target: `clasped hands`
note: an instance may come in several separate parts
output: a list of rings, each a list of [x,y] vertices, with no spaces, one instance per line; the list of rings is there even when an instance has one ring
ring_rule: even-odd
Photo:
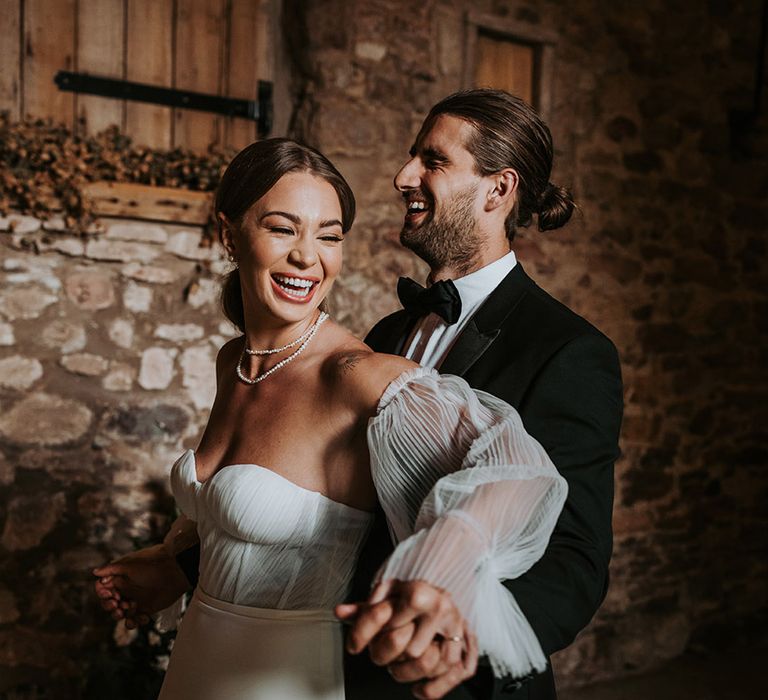
[[[378,665],[386,666],[395,681],[416,683],[411,690],[417,698],[440,698],[462,682],[475,674],[478,657],[477,641],[453,602],[448,592],[423,581],[388,580],[377,585],[366,602],[362,603],[338,605],[335,610],[337,617],[351,626],[347,635],[346,649],[353,654],[361,653],[367,646],[372,661]]]
[[[366,602],[338,605],[335,610],[337,617],[350,626],[346,643],[349,653],[360,653],[367,647],[374,664],[387,667],[395,681],[415,684],[411,690],[417,698],[440,698],[462,682],[474,675],[477,667],[478,650],[476,638],[470,631],[448,592],[422,581],[388,580],[377,585]],[[173,558],[169,556],[161,544],[133,553],[93,571],[97,578],[95,588],[102,607],[117,620],[125,620],[126,627],[132,628],[149,623],[149,615],[169,606],[190,587]]]

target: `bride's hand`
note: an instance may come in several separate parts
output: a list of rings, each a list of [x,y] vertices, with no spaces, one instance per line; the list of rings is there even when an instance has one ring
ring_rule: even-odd
[[[189,583],[174,559],[169,556],[163,545],[157,545],[127,555],[115,561],[93,570],[93,574],[99,578],[95,583],[95,591],[100,600],[101,607],[112,614],[114,620],[126,619],[126,627],[130,628],[149,623],[149,615],[168,607],[189,589]]]

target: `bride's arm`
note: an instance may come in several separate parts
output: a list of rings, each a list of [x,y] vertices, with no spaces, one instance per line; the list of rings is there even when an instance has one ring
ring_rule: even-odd
[[[481,651],[489,656],[497,674],[521,676],[545,667],[545,658],[535,634],[501,580],[520,576],[542,555],[563,504],[568,487],[538,443],[526,433],[515,409],[487,394],[473,391],[463,380],[420,369],[409,380],[398,379],[386,392],[378,414],[368,427],[373,477],[394,537],[401,542],[380,572],[381,581],[421,581],[447,592],[479,639]]]

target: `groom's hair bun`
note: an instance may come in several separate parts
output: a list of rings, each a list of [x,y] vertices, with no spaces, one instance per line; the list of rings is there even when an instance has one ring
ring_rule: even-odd
[[[478,88],[458,92],[448,96],[433,107],[424,122],[422,133],[429,129],[440,115],[454,116],[467,122],[472,128],[472,133],[464,147],[473,155],[478,173],[485,176],[510,168],[518,174],[518,186],[515,206],[505,220],[506,238],[513,240],[518,226],[523,227],[530,225],[534,214],[538,214],[540,230],[551,230],[567,223],[575,204],[569,192],[549,182],[553,159],[552,137],[549,129],[533,108],[520,98],[502,90]]]
[[[566,224],[571,217],[575,204],[572,195],[568,189],[558,186],[550,182],[541,194],[537,211],[538,219],[538,230],[543,231],[559,228]]]

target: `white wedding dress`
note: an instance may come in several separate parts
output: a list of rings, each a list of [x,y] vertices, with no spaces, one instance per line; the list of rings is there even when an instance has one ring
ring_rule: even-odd
[[[368,427],[372,476],[394,540],[399,543],[379,574],[379,579],[424,580],[448,590],[478,639],[482,653],[489,655],[495,673],[520,675],[545,668],[545,657],[534,634],[502,580],[521,575],[542,555],[565,499],[567,487],[541,446],[525,432],[516,410],[487,393],[472,390],[462,379],[420,367],[402,375],[388,386]],[[357,558],[373,516],[301,487],[262,466],[247,464],[225,466],[204,484],[197,481],[194,454],[190,449],[172,466],[171,488],[183,514],[196,525],[201,547],[200,582],[181,624],[160,696],[161,700],[344,700],[342,630],[331,609],[346,598]]]

